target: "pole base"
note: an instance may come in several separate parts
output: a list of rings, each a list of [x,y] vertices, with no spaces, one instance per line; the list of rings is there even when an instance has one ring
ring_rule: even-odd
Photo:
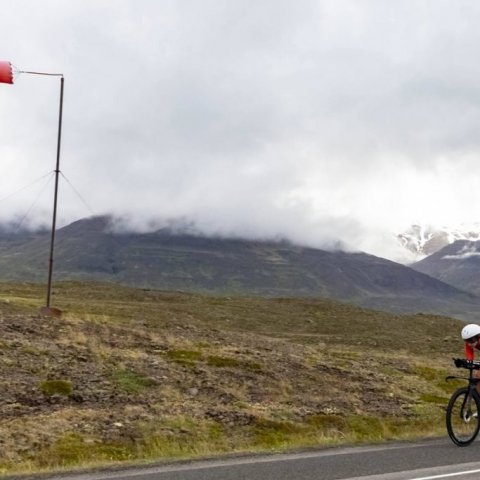
[[[39,311],[40,315],[48,317],[61,318],[63,312],[59,309],[54,307],[48,307],[44,306],[46,307],[41,307]]]

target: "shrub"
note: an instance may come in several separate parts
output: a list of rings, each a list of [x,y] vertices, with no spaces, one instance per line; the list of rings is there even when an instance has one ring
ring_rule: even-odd
[[[217,367],[236,367],[240,365],[240,363],[237,359],[233,358],[217,356],[209,356],[207,360],[207,364]]]
[[[146,388],[151,387],[157,383],[152,379],[128,370],[117,370],[112,374],[112,378],[115,384],[123,390],[129,393],[139,393]]]
[[[71,382],[67,380],[45,380],[39,384],[39,388],[42,393],[48,396],[59,395],[68,396],[72,394],[73,390],[73,386]]]
[[[181,349],[177,350],[168,350],[165,355],[170,359],[178,363],[190,363],[201,360],[202,356],[199,351],[191,350],[184,350]]]

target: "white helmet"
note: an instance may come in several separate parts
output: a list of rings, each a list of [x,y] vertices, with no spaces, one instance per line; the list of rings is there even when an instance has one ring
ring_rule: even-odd
[[[474,324],[468,324],[462,329],[461,334],[463,340],[466,340],[480,334],[480,325]]]

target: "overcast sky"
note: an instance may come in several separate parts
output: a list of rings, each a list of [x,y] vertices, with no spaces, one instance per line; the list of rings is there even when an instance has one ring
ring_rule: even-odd
[[[320,248],[338,244],[400,261],[394,234],[417,222],[444,225],[480,222],[480,2],[471,0],[47,0],[0,0],[2,25],[0,31],[0,60],[10,60],[18,69],[64,73],[65,89],[61,166],[59,226],[93,214],[111,213],[127,217],[136,228],[181,219],[208,233],[264,238],[281,237]],[[50,221],[53,192],[60,79],[19,74],[14,85],[0,84],[0,218],[36,224]]]

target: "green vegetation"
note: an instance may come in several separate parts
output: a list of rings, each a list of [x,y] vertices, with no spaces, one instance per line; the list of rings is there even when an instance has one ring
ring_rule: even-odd
[[[60,395],[67,396],[71,395],[73,391],[73,387],[71,382],[66,380],[47,380],[43,381],[39,384],[39,388],[42,393],[48,396],[56,395]]]
[[[210,356],[209,356],[207,360],[208,364],[213,366],[220,367],[237,367],[241,365],[241,364],[237,359],[233,358],[212,355]]]
[[[450,359],[463,354],[458,335],[461,325],[456,319],[425,315],[402,316],[366,310],[322,299],[264,299],[257,297],[223,297],[127,288],[112,284],[65,282],[55,286],[54,305],[63,311],[62,319],[39,316],[37,312],[43,301],[43,285],[0,283],[1,382],[5,393],[0,399],[0,438],[4,439],[0,456],[0,471],[6,475],[111,464],[192,458],[235,452],[259,452],[445,435],[444,414],[448,397],[462,381],[445,381],[446,376],[456,373]]]
[[[60,437],[50,446],[44,449],[36,462],[40,468],[54,468],[80,465],[84,463],[99,462],[124,461],[134,458],[134,454],[131,448],[121,444],[97,442],[89,440],[75,433],[69,433]]]
[[[179,349],[181,350],[170,350],[166,352],[166,356],[170,359],[179,363],[186,364],[192,363],[202,359],[202,355],[200,351],[185,350]]]
[[[156,384],[155,380],[136,373],[132,371],[124,370],[116,370],[112,375],[112,379],[115,384],[120,388],[125,391],[129,393],[139,393],[146,389],[146,388],[154,386]]]

